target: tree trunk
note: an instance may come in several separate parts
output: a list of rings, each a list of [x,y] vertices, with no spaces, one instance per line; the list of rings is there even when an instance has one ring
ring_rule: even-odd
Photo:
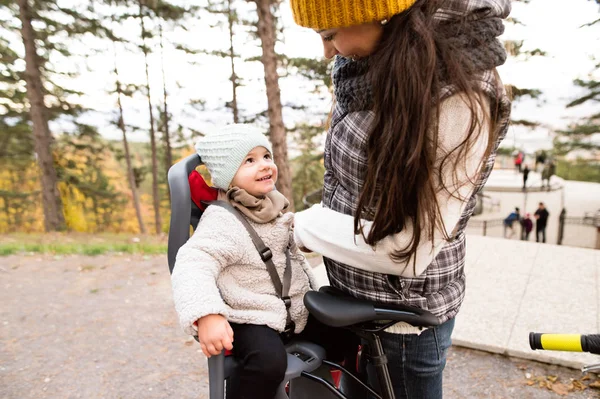
[[[239,113],[237,99],[237,93],[238,81],[237,76],[235,70],[235,54],[233,41],[234,31],[233,33],[234,21],[234,16],[232,12],[232,0],[228,0],[228,19],[229,35],[230,45],[229,54],[231,65],[231,77],[230,79],[232,83],[232,98],[231,107],[232,107],[234,123],[239,123]]]
[[[98,233],[100,224],[98,212],[98,206],[97,201],[95,196],[91,196],[92,206],[92,211],[94,215],[95,223],[94,233]]]
[[[291,172],[288,164],[286,134],[282,116],[282,108],[278,81],[277,64],[277,59],[275,51],[275,45],[276,33],[274,19],[270,6],[270,0],[254,0],[257,6],[258,20],[258,34],[261,41],[262,51],[262,62],[264,66],[266,88],[268,103],[268,111],[270,126],[270,136],[274,152],[273,156],[279,170],[279,179],[277,185],[278,189],[290,202],[290,211],[294,210]]]
[[[56,231],[65,230],[66,226],[62,202],[58,188],[57,174],[54,165],[52,153],[53,138],[49,129],[45,106],[40,67],[35,41],[35,33],[31,23],[32,18],[28,0],[18,0],[20,11],[20,18],[22,25],[21,32],[25,49],[25,55],[26,71],[25,71],[27,94],[30,105],[30,111],[36,156],[39,167],[45,231]]]
[[[7,226],[10,228],[13,225],[11,221],[10,211],[11,205],[8,198],[10,197],[6,196],[4,197],[0,197],[3,200],[4,204],[4,210],[6,217],[7,222]]]
[[[145,61],[145,66],[146,84],[148,104],[149,109],[150,125],[151,152],[152,172],[152,186],[153,204],[155,216],[155,226],[156,234],[159,234],[162,230],[162,224],[160,212],[160,204],[158,188],[157,154],[154,125],[154,121],[152,105],[149,78],[148,53],[146,45],[146,33],[143,15],[143,2],[139,0],[139,16],[141,24],[142,38],[143,42],[142,45]]]
[[[14,212],[13,222],[13,226],[17,227],[23,225],[23,219],[25,211],[23,205],[17,206],[13,208]],[[11,187],[14,192],[18,192],[17,187],[22,183],[19,183],[25,181],[24,176],[23,169],[16,172],[22,176],[16,176],[12,173],[9,174],[11,183]],[[21,197],[21,201],[25,201],[25,197]],[[17,197],[17,201],[19,201],[19,197]],[[10,220],[9,223],[10,226]]]
[[[168,98],[166,86],[164,63],[163,46],[163,37],[162,24],[159,25],[160,38],[161,60],[161,65],[163,85],[163,101],[164,105],[163,114],[164,112],[163,119],[164,137],[163,137],[165,145],[165,173],[169,174],[168,171],[172,165],[172,150],[170,140],[169,122],[168,103]],[[167,183],[167,191],[169,198],[170,203],[170,191]]]
[[[122,92],[120,84],[118,70],[116,62],[117,58],[115,50],[115,74],[116,78],[117,100],[119,111],[118,125],[122,132],[124,149],[127,168],[127,175],[130,188],[140,231],[141,234],[146,234],[146,229],[143,220],[141,212],[140,202],[134,176],[133,169],[131,163],[131,158],[126,133],[126,128],[125,128],[123,111],[121,99]]]

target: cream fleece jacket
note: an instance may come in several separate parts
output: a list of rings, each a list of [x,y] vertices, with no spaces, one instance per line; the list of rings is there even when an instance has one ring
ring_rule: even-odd
[[[196,335],[195,321],[209,314],[221,314],[231,322],[242,324],[266,325],[279,332],[284,331],[287,315],[285,304],[278,297],[267,270],[246,230],[233,214],[220,207],[210,205],[203,215],[193,236],[178,251],[172,277],[172,286],[175,306],[183,330],[190,335]],[[297,334],[303,330],[307,322],[308,312],[303,303],[304,294],[312,287],[317,288],[316,281],[305,258],[293,242],[292,225],[294,214],[287,213],[266,224],[259,224],[249,220],[250,224],[273,253],[273,262],[282,280],[286,262],[285,252],[288,242],[292,241],[291,254],[292,280],[290,289],[291,305],[290,312]]]

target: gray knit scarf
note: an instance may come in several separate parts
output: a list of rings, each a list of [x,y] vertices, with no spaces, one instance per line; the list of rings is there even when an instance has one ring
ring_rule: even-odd
[[[502,44],[497,38],[505,29],[500,17],[493,17],[476,20],[450,21],[440,22],[437,27],[455,50],[460,52],[460,58],[468,73],[477,73],[492,69],[504,63],[506,59],[506,53]],[[357,60],[336,56],[333,71],[334,93],[336,102],[341,108],[343,112],[350,112],[362,110],[368,110],[372,108],[372,91],[368,79],[369,57]],[[446,73],[442,66],[438,72],[442,84],[446,79]]]

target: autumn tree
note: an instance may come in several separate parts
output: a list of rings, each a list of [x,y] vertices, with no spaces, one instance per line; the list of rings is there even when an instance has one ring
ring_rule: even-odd
[[[58,188],[58,180],[53,157],[54,139],[49,127],[49,121],[59,118],[75,118],[82,112],[83,108],[66,99],[81,93],[62,86],[59,82],[60,78],[69,78],[75,75],[75,71],[56,68],[57,60],[65,59],[72,56],[68,43],[88,33],[99,36],[105,34],[102,26],[94,15],[89,3],[79,4],[70,8],[64,7],[58,0],[20,0],[16,2],[5,0],[0,0],[0,9],[6,18],[2,24],[2,29],[9,35],[15,31],[19,32],[22,47],[17,49],[17,41],[10,40],[10,46],[24,66],[19,72],[18,81],[12,85],[18,88],[22,81],[26,89],[26,97],[22,99],[16,96],[13,102],[22,100],[21,109],[27,112],[38,170],[44,219],[44,227],[46,231],[63,230],[65,226],[63,207]]]
[[[232,95],[230,101],[226,103],[226,107],[232,110],[233,123],[241,123],[241,119],[237,91],[241,85],[240,78],[236,72],[236,62],[241,58],[236,50],[234,41],[236,25],[243,23],[239,17],[237,10],[235,9],[233,0],[209,0],[208,5],[205,9],[205,12],[222,17],[217,23],[212,25],[213,28],[225,28],[228,38],[229,47],[225,50],[217,50],[206,53],[210,55],[223,58],[227,58],[230,65],[231,71],[229,79],[231,83],[231,91]]]
[[[65,212],[69,229],[79,231],[96,232],[109,230],[123,223],[121,212],[127,201],[114,185],[121,180],[119,170],[111,167],[110,162],[114,156],[108,143],[100,135],[94,126],[77,123],[75,132],[60,135],[56,141],[57,150],[61,155],[57,162],[57,173],[62,183],[60,188],[65,204]]]
[[[184,7],[162,0],[145,1],[149,11],[153,14],[152,17],[158,26],[158,38],[160,62],[162,81],[162,106],[159,112],[159,116],[157,130],[162,133],[164,169],[163,176],[166,184],[166,175],[173,162],[172,133],[173,125],[171,122],[171,115],[169,111],[169,95],[167,87],[167,74],[165,70],[165,48],[168,44],[172,49],[176,49],[188,53],[195,53],[195,51],[182,44],[169,40],[163,27],[167,26],[171,32],[177,28],[187,31],[187,24],[192,16],[195,16],[201,7],[195,6],[189,6]],[[165,184],[166,191],[170,202],[170,195],[168,189],[168,185]]]
[[[140,233],[145,234],[147,233],[141,210],[141,205],[138,190],[138,185],[135,178],[134,169],[132,163],[132,158],[127,137],[127,131],[122,103],[122,98],[127,92],[131,93],[131,90],[124,89],[121,82],[118,68],[116,48],[114,54],[115,92],[117,99],[118,115],[116,124],[122,133],[122,137],[124,156],[126,167],[127,178],[138,223]]]
[[[278,59],[275,51],[276,33],[276,23],[275,10],[279,5],[278,1],[266,0],[254,0],[258,17],[257,31],[261,42],[262,52],[261,60],[263,64],[268,106],[269,132],[274,154],[274,159],[279,169],[278,190],[290,200],[290,210],[294,210],[291,172],[288,161],[288,153],[285,128],[283,119],[278,70]]]
[[[31,132],[29,113],[27,111],[27,97],[23,74],[23,70],[16,65],[20,57],[10,46],[7,40],[0,37],[0,208],[0,232],[6,232],[17,226],[26,229],[30,229],[35,221],[31,210],[36,208],[36,203],[40,193],[37,182],[38,176],[34,151],[34,144]]]
[[[35,151],[39,169],[39,175],[41,184],[42,204],[44,212],[45,230],[50,231],[64,230],[66,226],[63,211],[62,203],[58,189],[58,182],[52,154],[53,138],[48,125],[48,117],[44,100],[44,90],[42,77],[44,62],[39,56],[36,42],[37,36],[32,23],[36,15],[30,7],[28,0],[18,0],[19,16],[21,23],[21,34],[25,51],[25,62],[26,66],[25,77],[27,89],[27,97],[29,102]]]

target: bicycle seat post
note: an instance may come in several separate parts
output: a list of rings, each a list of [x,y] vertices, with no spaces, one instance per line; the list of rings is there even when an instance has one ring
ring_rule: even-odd
[[[380,389],[381,397],[385,399],[395,399],[395,395],[393,391],[393,387],[388,367],[387,357],[384,352],[382,344],[377,332],[364,331],[358,335],[360,335],[368,341],[370,346],[369,351],[369,357],[371,364],[375,367]]]

